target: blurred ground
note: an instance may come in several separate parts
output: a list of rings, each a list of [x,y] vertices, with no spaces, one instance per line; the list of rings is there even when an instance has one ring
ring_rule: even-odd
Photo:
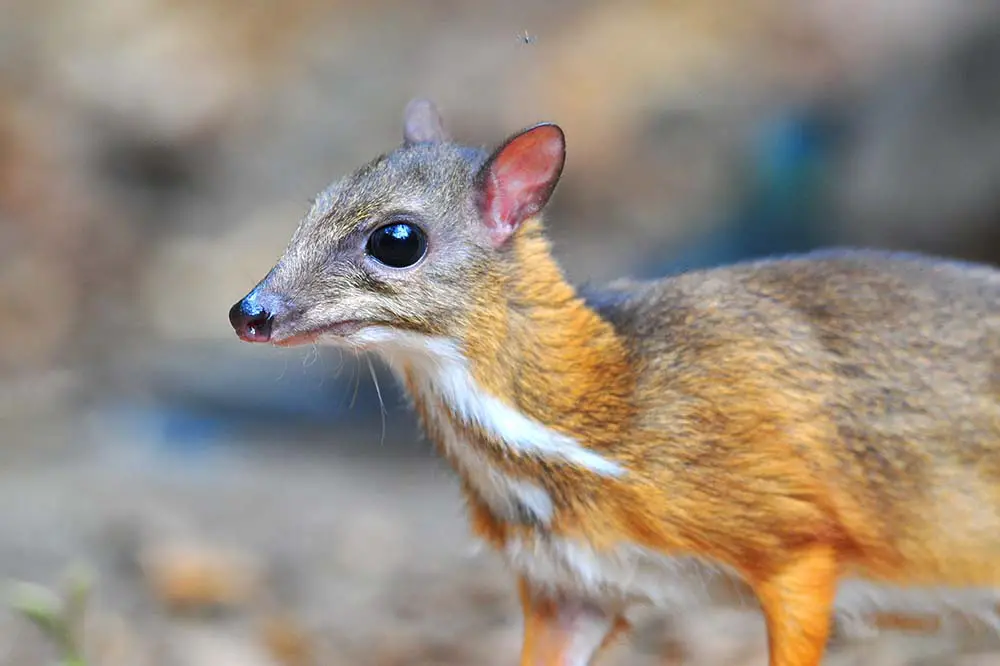
[[[399,141],[401,108],[411,96],[428,95],[440,104],[453,135],[486,144],[538,119],[556,120],[568,132],[569,163],[548,219],[558,252],[573,279],[644,275],[829,244],[864,244],[1000,262],[1000,6],[988,0],[744,0],[481,2],[142,0],[71,3],[8,0],[0,29],[0,302],[5,306],[5,343],[0,349],[0,577],[53,584],[76,561],[98,571],[96,613],[86,631],[96,664],[200,666],[204,664],[509,664],[516,653],[519,623],[509,581],[490,555],[471,555],[453,479],[419,436],[389,377],[376,366],[387,412],[381,413],[367,364],[329,352],[248,349],[233,338],[225,311],[268,270],[313,195],[329,180]],[[756,615],[687,608],[677,616],[655,616],[609,664],[764,664],[763,634]],[[1000,663],[1000,656],[955,656],[964,637],[889,638],[839,647],[830,663]],[[0,609],[0,666],[38,665],[46,645],[30,626]]]

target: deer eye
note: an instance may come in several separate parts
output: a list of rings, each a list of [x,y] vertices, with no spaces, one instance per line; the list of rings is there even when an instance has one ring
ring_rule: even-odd
[[[408,222],[392,222],[376,229],[369,237],[366,250],[369,255],[384,265],[394,268],[404,268],[414,265],[422,258],[426,251],[426,236],[420,228]]]

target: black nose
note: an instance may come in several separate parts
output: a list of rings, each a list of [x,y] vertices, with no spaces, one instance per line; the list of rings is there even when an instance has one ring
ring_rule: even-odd
[[[233,305],[229,312],[229,320],[240,339],[249,342],[265,342],[269,341],[271,334],[273,315],[253,299],[252,294]]]

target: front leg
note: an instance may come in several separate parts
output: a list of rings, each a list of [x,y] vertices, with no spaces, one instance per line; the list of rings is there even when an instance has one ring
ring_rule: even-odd
[[[770,655],[769,666],[819,666],[823,658],[830,630],[832,609],[837,587],[838,566],[835,552],[831,547],[820,544],[802,548],[790,554],[785,564],[763,579],[758,581],[754,587],[766,619]]]
[[[519,590],[524,616],[524,635],[520,666],[589,666],[596,655],[624,631],[628,629],[628,623],[618,611],[611,611],[583,598],[571,595],[553,594],[535,588],[523,576],[519,580]]]

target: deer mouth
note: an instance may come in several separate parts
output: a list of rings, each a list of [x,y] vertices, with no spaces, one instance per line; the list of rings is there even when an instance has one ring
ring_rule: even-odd
[[[290,347],[316,343],[323,336],[332,336],[338,338],[344,338],[362,329],[368,323],[360,320],[344,320],[305,330],[294,332],[286,336],[272,336],[271,341],[273,345],[283,347]]]

